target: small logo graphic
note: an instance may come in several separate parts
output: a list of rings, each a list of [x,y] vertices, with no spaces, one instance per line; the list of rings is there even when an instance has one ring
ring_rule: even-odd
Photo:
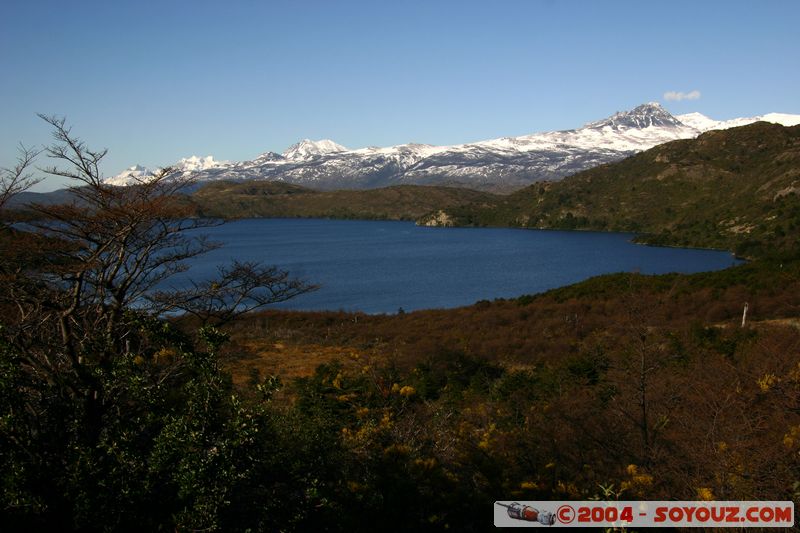
[[[573,507],[569,505],[562,505],[556,510],[556,515],[560,523],[566,524],[570,524],[574,520],[576,515],[575,511]]]
[[[498,507],[493,507],[494,523],[495,527],[526,527],[613,528],[628,527],[638,529],[647,527],[720,528],[789,528],[795,523],[794,503],[790,501],[731,501],[727,500],[709,501],[638,501],[634,500],[616,501],[579,501],[549,500],[545,501],[494,501]]]
[[[533,507],[514,502],[510,504],[506,504],[499,502],[495,502],[496,504],[506,508],[509,518],[531,522],[537,522],[541,524],[550,526],[555,523],[556,517],[552,512],[546,511],[541,511]]]

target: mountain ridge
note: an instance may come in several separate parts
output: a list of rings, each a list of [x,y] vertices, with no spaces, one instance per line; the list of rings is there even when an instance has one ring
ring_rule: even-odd
[[[429,214],[417,223],[434,225],[444,217],[451,225],[472,226],[503,226],[548,229],[570,229],[632,232],[642,235],[641,241],[650,244],[730,249],[743,256],[752,257],[777,251],[800,249],[797,236],[800,229],[800,125],[788,127],[766,122],[755,123],[726,130],[710,130],[693,139],[678,140],[662,144],[621,161],[599,166],[557,181],[534,184],[503,197],[493,206],[464,205]]]
[[[455,186],[498,192],[509,192],[538,181],[555,180],[598,165],[619,160],[662,143],[679,139],[693,138],[706,131],[743,125],[764,118],[786,125],[800,124],[800,115],[773,113],[764,116],[717,121],[698,113],[674,116],[659,104],[650,102],[597,121],[585,123],[581,128],[501,138],[449,146],[436,146],[412,143],[387,147],[349,149],[328,139],[317,141],[305,139],[288,148],[284,153],[266,152],[249,161],[233,162],[216,162],[210,156],[192,167],[185,162],[199,158],[185,158],[175,165],[175,172],[181,175],[190,175],[199,182],[266,180],[282,181],[322,190],[378,188],[403,184]],[[147,178],[147,173],[133,168],[108,179],[109,184],[126,185]]]

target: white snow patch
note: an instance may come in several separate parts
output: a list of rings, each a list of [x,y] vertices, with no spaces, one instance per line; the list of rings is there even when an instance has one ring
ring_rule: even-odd
[[[283,154],[284,158],[295,160],[304,160],[321,155],[349,151],[346,147],[340,145],[329,139],[314,141],[308,139],[304,139],[288,148]]]

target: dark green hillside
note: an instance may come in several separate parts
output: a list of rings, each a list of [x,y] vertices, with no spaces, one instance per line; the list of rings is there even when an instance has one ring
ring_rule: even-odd
[[[683,140],[664,144],[620,162],[601,166],[569,177],[560,182],[536,184],[501,199],[496,207],[448,210],[448,214],[459,224],[642,232],[647,243],[670,245],[733,248],[745,255],[758,255],[774,248],[795,248],[800,227],[800,127],[786,127],[762,122],[734,129],[708,132],[693,140]]]
[[[302,217],[413,220],[433,211],[464,206],[479,208],[495,204],[498,197],[491,194],[461,188],[412,186],[408,185],[369,190],[318,191],[281,182],[256,181],[244,183],[219,182],[206,185],[191,197],[201,215],[229,218],[256,217]]]

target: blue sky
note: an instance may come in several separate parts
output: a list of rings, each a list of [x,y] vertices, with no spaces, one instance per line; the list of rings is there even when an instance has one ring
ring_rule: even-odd
[[[35,113],[65,115],[74,132],[94,148],[109,148],[103,171],[110,176],[133,164],[165,165],[192,154],[231,160],[250,159],[265,151],[281,151],[301,138],[329,138],[351,148],[412,142],[450,144],[575,127],[648,101],[659,101],[674,114],[698,111],[718,120],[774,112],[800,113],[800,1],[781,1],[513,1],[320,2],[194,1],[121,2],[6,0],[0,4],[0,167],[13,165],[17,143],[37,145],[49,142],[49,130]],[[666,102],[664,93],[699,91],[699,99]],[[53,189],[63,184],[50,178],[38,190]]]

